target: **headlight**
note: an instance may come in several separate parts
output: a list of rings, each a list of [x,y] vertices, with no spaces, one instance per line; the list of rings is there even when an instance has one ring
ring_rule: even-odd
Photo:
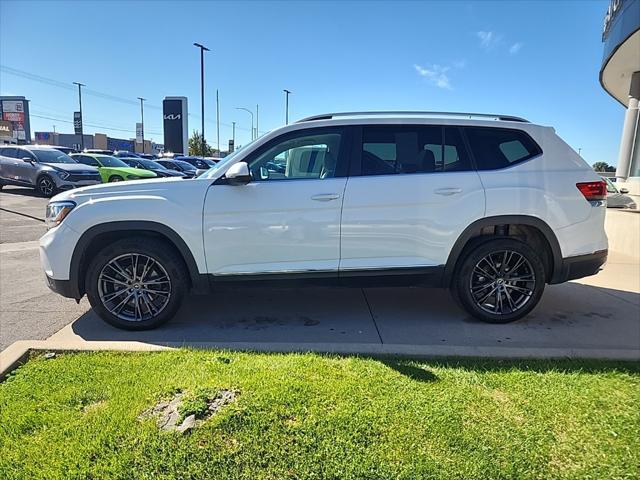
[[[58,171],[54,172],[58,175],[58,177],[64,180],[68,178],[70,174],[68,172],[62,171]]]
[[[134,175],[128,175],[127,178],[129,180],[136,180],[141,178],[141,177]]]
[[[58,202],[52,202],[48,204],[46,209],[45,224],[48,229],[54,228],[60,224],[64,219],[72,210],[76,205],[73,201],[60,201]]]

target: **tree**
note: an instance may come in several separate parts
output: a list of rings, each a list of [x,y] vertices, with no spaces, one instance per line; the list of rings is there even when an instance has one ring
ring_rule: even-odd
[[[203,149],[203,138],[198,130],[194,130],[191,137],[189,139],[189,155],[200,156],[212,156],[212,148],[204,140],[204,152]]]
[[[616,171],[616,167],[608,165],[608,163],[602,161],[598,161],[600,162],[597,162],[592,165],[593,169],[597,172],[614,172]]]

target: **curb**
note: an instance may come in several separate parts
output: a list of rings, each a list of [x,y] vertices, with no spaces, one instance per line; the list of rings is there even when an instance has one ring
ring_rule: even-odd
[[[480,347],[457,346],[362,343],[302,343],[252,342],[165,342],[156,344],[130,341],[90,341],[86,342],[44,340],[40,341],[17,341],[0,353],[0,381],[26,361],[32,351],[75,352],[98,351],[115,351],[148,352],[169,350],[176,348],[190,348],[247,351],[276,353],[311,352],[350,355],[393,356],[404,356],[418,358],[460,357],[506,359],[582,359],[640,361],[640,349],[600,349],[576,348],[572,349],[554,348]]]

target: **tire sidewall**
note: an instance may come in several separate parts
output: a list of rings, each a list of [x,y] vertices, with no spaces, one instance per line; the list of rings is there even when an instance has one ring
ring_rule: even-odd
[[[489,323],[507,323],[518,320],[531,312],[537,305],[543,293],[545,285],[545,269],[543,261],[529,245],[519,240],[510,238],[501,238],[479,242],[466,253],[456,272],[453,287],[454,296],[468,313],[480,320]],[[492,314],[481,309],[475,302],[469,289],[470,279],[476,264],[484,257],[490,253],[505,250],[514,251],[524,256],[532,266],[536,280],[532,296],[524,307],[510,314],[502,315]]]
[[[124,181],[124,180],[121,176],[117,175],[112,175],[109,179],[108,183],[115,183]]]
[[[92,307],[100,317],[108,323],[118,328],[128,330],[145,330],[154,328],[166,322],[172,318],[180,307],[187,288],[187,274],[182,260],[166,243],[153,239],[119,240],[101,250],[91,262],[87,270],[85,285],[87,296]],[[137,322],[123,320],[114,315],[103,305],[98,292],[98,278],[105,265],[113,259],[126,253],[136,253],[148,256],[158,262],[166,271],[171,282],[171,296],[169,302],[160,314],[151,319]]]

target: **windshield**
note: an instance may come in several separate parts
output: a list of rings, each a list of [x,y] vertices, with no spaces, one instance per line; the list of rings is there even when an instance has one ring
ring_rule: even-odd
[[[43,150],[30,150],[36,156],[37,160],[41,163],[58,163],[73,164],[77,163],[76,161],[66,154],[58,150],[53,149],[49,150]]]
[[[115,157],[109,156],[104,155],[104,156],[97,157],[97,159],[102,166],[105,167],[130,167],[126,163],[119,159]]]
[[[607,187],[607,192],[610,193],[618,193],[618,192],[612,181],[609,178],[605,177],[601,177],[605,180]]]
[[[246,148],[250,145],[254,143],[257,139],[251,142],[240,149],[236,150],[225,157],[216,164],[209,169],[202,173],[199,177],[204,178],[210,178],[217,172],[222,168],[226,168],[234,159],[239,152]]]
[[[154,161],[143,159],[141,159],[137,160],[147,168],[150,169],[163,170],[168,169],[164,166]]]

